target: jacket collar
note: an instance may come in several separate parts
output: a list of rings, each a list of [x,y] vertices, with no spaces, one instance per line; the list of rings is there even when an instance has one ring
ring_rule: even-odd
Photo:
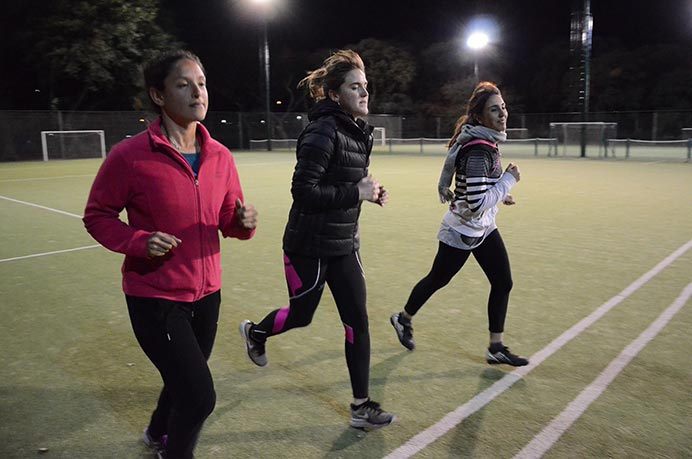
[[[169,142],[161,128],[162,118],[160,115],[156,120],[149,125],[148,130],[152,144],[158,149],[163,149],[164,151],[175,150]],[[207,129],[199,121],[196,126],[196,133],[200,148],[200,153],[205,150],[205,145],[208,145],[208,141],[211,137]]]
[[[330,99],[326,98],[316,103],[308,112],[308,119],[312,121],[325,116],[332,116],[341,122],[340,124],[356,133],[364,134],[368,136],[371,134],[374,128],[365,121],[361,119],[355,119],[350,115],[343,111],[339,105]]]

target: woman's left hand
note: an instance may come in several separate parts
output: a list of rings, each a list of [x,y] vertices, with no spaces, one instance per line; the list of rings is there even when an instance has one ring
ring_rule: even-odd
[[[381,206],[383,206],[387,203],[389,199],[389,195],[388,191],[383,187],[385,186],[380,186],[379,188],[379,192],[378,199],[374,202],[377,204]]]
[[[257,225],[258,213],[252,204],[243,204],[241,200],[238,197],[236,200],[236,208],[235,212],[240,221],[241,225],[246,229],[250,230],[256,228]]]
[[[516,202],[511,194],[509,194],[504,198],[503,203],[503,204],[508,205],[515,205],[516,203]]]

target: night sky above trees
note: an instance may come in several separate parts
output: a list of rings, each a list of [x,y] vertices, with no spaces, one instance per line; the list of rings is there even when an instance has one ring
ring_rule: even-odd
[[[363,54],[372,90],[371,112],[378,113],[426,113],[440,115],[459,112],[473,82],[473,55],[464,45],[464,32],[472,18],[481,15],[495,19],[498,29],[497,40],[478,56],[480,78],[498,82],[513,109],[528,113],[570,111],[569,62],[570,12],[581,9],[583,1],[561,0],[388,1],[380,0],[273,0],[277,3],[269,25],[272,99],[283,101],[272,110],[306,110],[307,100],[294,88],[306,71],[317,66],[331,50],[350,47]],[[263,110],[262,74],[259,62],[260,23],[248,0],[165,1],[79,0],[25,1],[8,3],[0,20],[2,71],[0,109],[27,110],[130,110],[138,108],[138,65],[151,51],[178,44],[200,55],[208,73],[212,110],[244,111]],[[610,110],[692,109],[692,1],[688,0],[590,0],[594,21],[591,111]]]

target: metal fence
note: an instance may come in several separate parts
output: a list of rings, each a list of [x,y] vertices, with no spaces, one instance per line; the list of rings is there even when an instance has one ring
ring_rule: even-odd
[[[87,130],[104,130],[107,150],[118,142],[143,130],[154,117],[150,113],[133,111],[83,111],[77,112],[55,111],[0,111],[0,161],[39,160],[43,158],[40,131]],[[683,129],[692,127],[692,110],[676,111],[603,112],[589,114],[589,121],[618,122],[617,137],[621,139],[668,140],[683,138]],[[265,113],[241,112],[209,112],[204,123],[214,137],[232,149],[250,149],[251,140],[266,139]],[[386,138],[446,138],[451,135],[457,117],[439,117],[419,115],[384,115],[374,114],[367,117],[370,124],[384,128]],[[550,122],[568,122],[581,121],[581,113],[564,113],[526,114],[511,113],[508,128],[527,130],[523,136],[540,138],[549,136]],[[271,115],[272,139],[296,139],[307,124],[307,114],[294,112],[276,112]]]

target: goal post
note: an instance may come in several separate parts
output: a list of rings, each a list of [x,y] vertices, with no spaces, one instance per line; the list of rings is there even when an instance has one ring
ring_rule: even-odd
[[[65,131],[41,131],[41,138],[43,161],[48,161],[52,159],[71,159],[102,158],[106,158],[105,135],[103,130],[67,130]]]
[[[558,151],[561,147],[563,156],[582,156],[582,152],[586,152],[588,148],[598,148],[598,156],[608,156],[608,140],[617,138],[617,123],[613,122],[550,122],[550,137],[555,139],[555,155],[559,155]]]
[[[386,129],[383,127],[374,127],[373,134],[374,145],[385,146],[386,146]]]

